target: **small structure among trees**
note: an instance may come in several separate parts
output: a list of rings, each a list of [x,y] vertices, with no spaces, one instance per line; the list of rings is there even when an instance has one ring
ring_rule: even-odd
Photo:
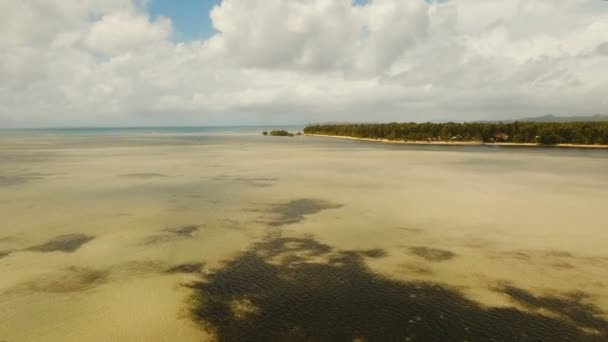
[[[496,142],[507,142],[509,139],[509,135],[505,133],[499,133],[495,134],[494,138]]]

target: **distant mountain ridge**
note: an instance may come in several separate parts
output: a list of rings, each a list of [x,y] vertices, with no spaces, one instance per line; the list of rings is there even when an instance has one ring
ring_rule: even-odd
[[[497,120],[477,120],[471,121],[449,120],[438,120],[428,121],[433,123],[458,122],[494,123],[500,123],[498,122],[508,123],[517,121],[522,122],[608,122],[608,115],[597,114],[590,116],[557,116],[550,114],[542,116],[519,118],[520,119]],[[362,122],[340,121],[329,121],[325,122],[310,123],[305,126],[320,125],[339,125],[362,124],[378,124],[383,122]],[[410,122],[405,120],[401,122]]]
[[[604,121],[608,122],[608,115],[602,115],[598,114],[591,116],[566,116],[562,117],[549,114],[544,116],[523,118],[516,120],[508,120],[511,121],[538,122],[583,122],[581,121],[588,122],[604,122]]]

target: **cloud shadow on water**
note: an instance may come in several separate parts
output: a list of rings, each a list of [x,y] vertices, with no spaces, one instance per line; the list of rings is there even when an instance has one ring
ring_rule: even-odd
[[[608,326],[596,306],[571,298],[564,300],[557,297],[538,297],[514,287],[504,287],[496,290],[519,302],[529,303],[530,310],[485,307],[465,297],[457,289],[431,282],[394,280],[373,272],[367,266],[366,259],[370,257],[383,257],[383,252],[341,251],[310,238],[289,238],[274,235],[259,243],[187,286],[193,291],[190,310],[193,320],[214,336],[217,341],[472,341],[604,341],[608,338]],[[541,315],[537,309],[541,309],[549,315]]]

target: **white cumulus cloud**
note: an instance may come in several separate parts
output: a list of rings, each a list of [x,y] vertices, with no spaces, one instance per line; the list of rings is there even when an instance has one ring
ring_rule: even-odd
[[[143,0],[24,0],[0,2],[0,127],[70,125],[301,123],[321,121],[453,120],[511,118],[539,114],[586,115],[608,111],[605,93],[608,85],[608,3],[597,0],[458,0],[436,1],[414,0],[371,0],[363,5],[354,5],[351,0],[223,0],[210,14],[216,33],[205,40],[176,42],[170,18],[151,18]]]

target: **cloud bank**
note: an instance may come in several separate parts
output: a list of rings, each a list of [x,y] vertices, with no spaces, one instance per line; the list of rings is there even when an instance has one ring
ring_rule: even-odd
[[[209,13],[216,33],[205,40],[182,42],[176,41],[170,18],[151,19],[144,0],[24,0],[0,2],[0,127],[87,125],[117,125],[302,123],[324,121],[400,121],[504,119],[540,114],[585,115],[608,112],[608,3],[597,0],[372,0],[364,5],[354,5],[351,0],[224,0]]]

